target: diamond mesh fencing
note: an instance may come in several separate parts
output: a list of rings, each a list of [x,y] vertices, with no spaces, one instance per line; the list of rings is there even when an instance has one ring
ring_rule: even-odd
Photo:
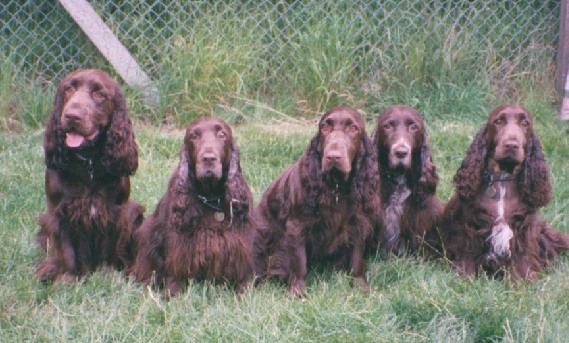
[[[206,1],[138,0],[104,1],[94,0],[90,4],[153,80],[160,80],[164,63],[176,47],[191,45],[194,38],[199,37],[223,41],[224,46],[240,48],[247,44],[258,53],[255,63],[257,67],[266,70],[263,82],[279,76],[283,68],[294,68],[299,59],[291,58],[296,55],[309,54],[315,45],[323,45],[325,49],[313,51],[338,51],[352,54],[356,65],[354,71],[362,75],[377,76],[386,63],[396,63],[397,51],[435,37],[443,37],[433,43],[455,50],[459,44],[476,44],[480,49],[491,52],[492,60],[485,63],[497,64],[496,73],[510,73],[512,68],[530,69],[537,60],[554,59],[557,40],[560,1],[536,0],[507,1],[495,0],[385,0],[381,1],[353,0],[332,1],[310,0],[247,0],[233,1],[211,0]],[[71,70],[82,67],[109,67],[107,62],[57,1],[25,0],[5,0],[0,4],[1,50],[4,59],[31,79],[46,81],[58,79]],[[332,46],[329,34],[344,36],[344,46]]]

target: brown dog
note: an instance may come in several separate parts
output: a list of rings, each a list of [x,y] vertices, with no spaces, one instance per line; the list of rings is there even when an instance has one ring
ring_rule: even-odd
[[[494,109],[489,116],[487,122],[477,134],[467,151],[468,152],[454,178],[456,193],[449,202],[443,214],[442,228],[446,252],[453,265],[463,274],[470,275],[482,270],[492,274],[509,274],[513,280],[535,278],[538,272],[549,265],[554,258],[569,247],[569,236],[550,227],[538,214],[538,210],[549,202],[552,195],[548,169],[539,140],[533,130],[533,120],[528,110],[519,105],[503,105]]]
[[[144,208],[129,199],[130,191],[129,176],[136,171],[138,164],[137,147],[123,96],[116,82],[104,72],[99,70],[79,70],[65,77],[58,88],[51,115],[48,120],[44,141],[46,170],[45,181],[47,212],[39,216],[40,230],[37,241],[49,254],[37,268],[36,275],[42,280],[59,280],[72,281],[93,270],[103,262],[118,268],[128,267],[132,260],[131,233],[142,220]]]
[[[397,105],[388,108],[382,112],[378,119],[372,138],[377,149],[379,169],[381,184],[381,224],[377,235],[382,251],[387,254],[399,252],[403,250],[413,253],[439,246],[439,239],[436,231],[443,211],[443,204],[436,195],[436,190],[438,179],[435,165],[432,160],[430,146],[425,125],[421,115],[417,110],[407,106]]]
[[[188,126],[181,151],[179,164],[171,178],[166,193],[160,201],[154,213],[146,219],[136,234],[137,252],[136,262],[130,272],[141,282],[150,283],[154,282],[159,286],[165,285],[170,295],[175,296],[190,279],[217,281],[228,281],[235,286],[237,292],[244,292],[248,281],[253,277],[252,245],[255,227],[249,212],[252,207],[252,198],[250,190],[241,172],[238,147],[233,138],[231,129],[223,120],[214,118],[201,118],[194,121]]]
[[[366,134],[363,120],[356,110],[346,107],[331,109],[321,118],[318,131],[300,159],[286,169],[269,187],[264,193],[256,211],[259,222],[259,234],[256,241],[256,271],[258,275],[277,276],[289,282],[291,294],[303,296],[306,292],[305,279],[308,266],[324,262],[337,268],[349,271],[358,285],[369,289],[365,276],[364,243],[371,235],[379,210],[379,183],[376,156],[371,141]]]

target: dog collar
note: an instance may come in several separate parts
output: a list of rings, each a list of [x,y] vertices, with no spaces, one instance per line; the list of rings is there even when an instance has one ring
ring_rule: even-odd
[[[214,219],[219,222],[223,222],[225,218],[225,214],[223,209],[221,206],[221,196],[209,197],[204,196],[200,195],[197,195],[197,197],[201,202],[203,204],[207,207],[214,211]]]
[[[493,199],[496,194],[496,189],[493,184],[493,183],[500,182],[505,182],[514,181],[515,179],[514,175],[504,173],[494,174],[491,173],[487,171],[484,174],[483,179],[484,183],[488,184],[488,186],[484,192],[485,195]]]
[[[221,196],[208,197],[200,195],[197,195],[197,197],[201,202],[203,204],[207,207],[215,211],[219,211],[223,212],[223,208],[221,206]]]
[[[83,156],[77,152],[74,152],[75,157],[84,164],[85,164],[87,172],[88,172],[90,179],[91,183],[93,180],[94,172],[94,168],[92,159],[91,158],[87,158]]]
[[[486,171],[483,176],[483,180],[485,184],[486,183],[490,185],[495,182],[506,182],[513,181],[516,179],[513,175],[505,173],[501,173],[495,174]]]
[[[336,182],[335,187],[332,191],[332,194],[335,199],[335,204],[338,204],[339,197],[340,193],[339,188],[339,184],[337,183]]]

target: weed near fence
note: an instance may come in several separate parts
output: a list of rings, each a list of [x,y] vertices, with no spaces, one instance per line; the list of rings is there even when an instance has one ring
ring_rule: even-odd
[[[470,92],[479,88],[481,98],[488,94],[513,99],[521,97],[520,84],[529,78],[551,79],[557,34],[559,1],[506,1],[484,0],[380,1],[236,1],[123,1],[91,1],[92,5],[154,80],[161,92],[159,109],[140,107],[138,112],[146,120],[182,125],[197,116],[223,113],[241,121],[260,106],[295,116],[312,116],[342,102],[363,108],[371,103],[401,99],[408,103],[419,96],[451,91],[453,87]],[[57,2],[39,2],[32,0],[12,0],[0,6],[2,55],[17,77],[51,88],[69,71],[81,67],[110,68]]]

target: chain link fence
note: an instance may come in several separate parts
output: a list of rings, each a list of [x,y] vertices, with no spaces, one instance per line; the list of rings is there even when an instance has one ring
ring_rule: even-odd
[[[326,1],[316,0],[250,0],[230,1],[216,0],[198,1],[150,0],[126,0],[112,1],[92,0],[92,6],[153,80],[158,80],[161,75],[161,67],[174,47],[190,44],[193,37],[208,34],[230,46],[236,42],[242,43],[243,35],[254,35],[255,49],[260,50],[258,66],[272,72],[265,77],[277,77],[283,66],[292,63],[290,57],[306,48],[304,37],[314,33],[314,27],[326,28],[317,32],[322,45],[327,43],[326,27],[349,29],[350,44],[357,70],[360,74],[376,75],[393,50],[406,48],[407,44],[428,39],[430,35],[444,30],[445,40],[440,44],[448,44],[453,35],[462,36],[462,40],[456,39],[455,44],[476,42],[482,49],[491,50],[495,60],[487,62],[504,65],[494,69],[505,74],[508,68],[531,68],[535,60],[554,59],[557,40],[560,1],[538,0],[509,1],[493,0],[385,0],[379,1],[357,0]],[[1,51],[4,59],[31,79],[45,81],[57,80],[70,70],[82,67],[109,66],[94,46],[56,0],[7,0],[0,3]]]

